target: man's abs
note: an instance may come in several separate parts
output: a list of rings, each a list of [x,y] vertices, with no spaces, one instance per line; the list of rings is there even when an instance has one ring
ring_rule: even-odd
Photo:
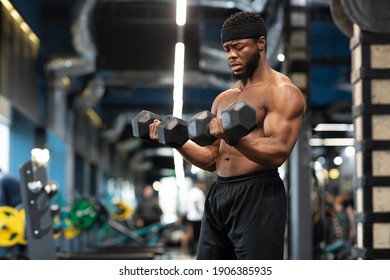
[[[219,154],[216,164],[216,171],[218,176],[224,177],[228,177],[240,175],[247,174],[261,170],[275,168],[273,167],[262,165],[251,161],[238,152],[235,148],[228,145],[224,143],[221,143]]]

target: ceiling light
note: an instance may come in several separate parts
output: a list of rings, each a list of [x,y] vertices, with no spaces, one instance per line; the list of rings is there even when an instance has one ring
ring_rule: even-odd
[[[353,124],[334,123],[320,123],[313,129],[316,131],[353,131],[354,129]]]
[[[31,156],[32,160],[38,164],[40,166],[46,166],[49,161],[50,157],[50,154],[48,149],[33,148],[31,151]]]
[[[330,179],[336,180],[337,179],[340,177],[340,170],[336,168],[331,168],[333,169],[330,169],[328,174]]]
[[[185,45],[183,43],[179,42],[178,42],[175,47],[175,51],[174,74],[174,79],[173,100],[174,104],[173,105],[173,115],[176,117],[181,118],[182,116],[183,94],[183,90],[184,68]]]
[[[354,144],[354,138],[323,138],[325,139],[317,138],[313,138],[309,139],[309,145],[312,146],[353,146]]]
[[[37,36],[33,33],[31,29],[24,20],[19,13],[13,6],[11,2],[7,0],[0,0],[0,1],[6,9],[11,16],[20,27],[27,36],[33,43],[37,45],[39,44],[39,40]]]
[[[326,163],[326,161],[325,157],[321,157],[323,156],[319,157],[318,157],[316,161],[317,162],[321,164],[323,167]]]
[[[285,61],[285,55],[281,53],[282,54],[278,54],[277,57],[278,61],[282,62]]]
[[[161,182],[159,181],[155,181],[154,183],[153,181],[152,187],[153,185],[153,189],[157,192],[159,192],[161,188]]]
[[[187,4],[187,0],[177,0],[176,3],[176,24],[180,26],[181,26],[185,25],[186,21],[186,14]]]
[[[333,163],[338,166],[342,164],[343,162],[343,161],[342,157],[338,156],[337,156],[333,159]]]
[[[347,156],[351,157],[355,155],[355,148],[353,146],[349,146],[345,148],[345,152],[346,156]]]
[[[178,35],[179,33],[178,41],[175,46],[174,76],[173,101],[173,116],[180,118],[182,118],[183,102],[183,91],[184,69],[185,47],[183,40],[183,36],[184,29],[179,27],[185,25],[186,21],[187,0],[176,0],[176,22],[178,26]],[[174,163],[175,171],[176,183],[178,187],[184,186],[185,182],[184,161],[182,156],[177,150],[173,150]]]

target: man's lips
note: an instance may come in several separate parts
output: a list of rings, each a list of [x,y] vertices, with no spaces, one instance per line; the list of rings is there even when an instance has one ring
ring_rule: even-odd
[[[239,70],[241,67],[241,65],[239,64],[234,64],[230,65],[231,70],[235,72]]]

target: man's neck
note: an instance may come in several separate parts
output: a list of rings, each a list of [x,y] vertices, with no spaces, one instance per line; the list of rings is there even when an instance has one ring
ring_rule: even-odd
[[[261,61],[259,64],[258,68],[255,71],[250,77],[243,79],[241,79],[239,80],[240,88],[243,89],[266,80],[272,70],[266,62]]]

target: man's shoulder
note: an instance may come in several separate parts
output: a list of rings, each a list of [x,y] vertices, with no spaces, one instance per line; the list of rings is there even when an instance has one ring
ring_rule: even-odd
[[[273,77],[274,77],[269,84],[267,88],[269,92],[272,92],[278,94],[288,94],[292,93],[295,94],[299,94],[301,95],[302,93],[298,86],[295,84],[293,82],[289,77],[282,73],[275,71],[274,72]]]

